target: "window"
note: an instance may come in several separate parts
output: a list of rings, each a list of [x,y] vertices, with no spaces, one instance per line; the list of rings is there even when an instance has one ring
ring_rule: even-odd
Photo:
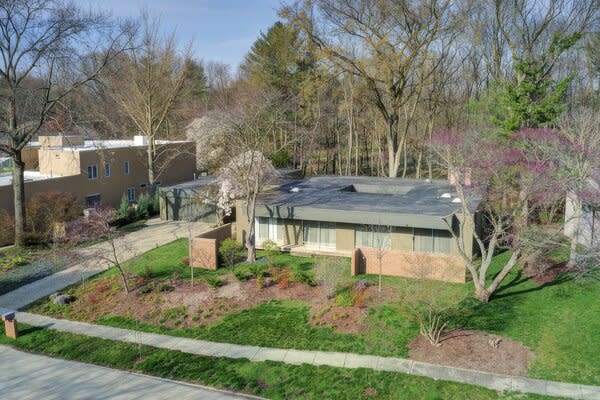
[[[92,194],[94,195],[89,195],[85,197],[85,199],[86,207],[91,208],[100,205],[101,199],[101,198],[100,194]]]
[[[145,183],[141,184],[140,183],[140,188],[142,188],[143,189],[147,187],[147,184]]]
[[[110,177],[110,163],[105,163],[105,166],[104,171],[105,177]]]
[[[127,189],[127,193],[128,201],[130,202],[134,202],[136,199],[135,188],[129,188]]]
[[[385,249],[391,249],[391,227],[376,225],[374,226],[361,226],[355,228],[355,247],[365,247]]]
[[[255,220],[255,242],[259,245],[263,243],[264,241],[269,240],[279,244],[283,244],[283,225],[280,220],[275,218],[261,217],[257,217]]]
[[[414,228],[413,245],[413,250],[419,252],[440,253],[447,254],[451,253],[452,236],[449,231],[428,229]]]
[[[124,174],[127,175],[129,174],[130,170],[129,161],[125,161],[124,164]]]
[[[91,165],[87,167],[88,179],[92,180],[97,178],[97,166],[95,165]]]
[[[305,245],[321,248],[336,248],[336,227],[335,223],[328,222],[308,221],[303,221],[303,241]]]

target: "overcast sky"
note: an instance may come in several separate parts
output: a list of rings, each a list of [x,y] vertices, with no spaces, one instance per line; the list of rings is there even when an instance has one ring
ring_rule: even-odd
[[[231,64],[235,69],[261,31],[265,32],[277,19],[277,11],[281,0],[101,0],[75,0],[82,6],[112,10],[113,15],[120,17],[131,17],[138,16],[142,8],[147,7],[152,13],[160,15],[165,31],[176,30],[178,40],[182,46],[193,39],[194,57],[208,61],[218,61]]]

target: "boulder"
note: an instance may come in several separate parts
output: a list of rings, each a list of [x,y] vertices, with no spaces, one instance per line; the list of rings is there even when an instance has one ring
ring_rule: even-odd
[[[51,296],[51,299],[54,304],[61,305],[65,305],[74,302],[76,299],[76,297],[72,295],[58,294],[57,295]]]

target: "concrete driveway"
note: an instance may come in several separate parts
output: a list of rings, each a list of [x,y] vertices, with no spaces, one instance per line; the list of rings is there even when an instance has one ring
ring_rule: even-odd
[[[171,399],[183,400],[190,399],[217,400],[240,399],[260,399],[256,397],[221,391],[205,387],[166,380],[158,378],[76,362],[61,360],[23,352],[4,346],[0,346],[1,360],[0,377],[1,399],[6,400],[64,400],[87,399],[101,400],[106,399],[119,400],[142,399],[146,400]]]
[[[112,253],[112,248],[105,241],[95,245],[79,249],[70,256],[73,266],[51,275],[33,282],[0,296],[0,307],[15,310],[19,309],[39,299],[101,272],[112,265],[103,255]],[[115,249],[121,263],[129,259],[142,254],[156,247],[163,245],[179,238],[188,237],[191,229],[191,235],[197,235],[209,229],[211,225],[197,222],[163,221],[159,219],[152,219],[147,222],[145,227],[122,236],[115,241]]]

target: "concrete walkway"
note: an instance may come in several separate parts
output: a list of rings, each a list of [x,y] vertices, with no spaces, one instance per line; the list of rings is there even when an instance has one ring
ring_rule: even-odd
[[[0,296],[0,306],[14,310],[19,309],[39,299],[86,279],[107,269],[111,264],[102,258],[102,253],[110,252],[112,248],[104,242],[77,251],[71,258],[79,261],[71,267],[44,278],[23,286],[15,290]],[[210,225],[201,223],[176,222],[172,221],[166,222],[159,219],[148,220],[145,227],[133,232],[128,233],[117,239],[115,246],[118,258],[122,262],[179,238],[188,237],[190,225],[192,228],[192,234],[196,235],[209,229]]]
[[[294,364],[324,365],[348,368],[369,368],[374,370],[396,372],[427,377],[436,379],[470,384],[501,391],[512,391],[587,400],[600,400],[600,387],[548,381],[476,371],[431,364],[400,358],[329,352],[292,350],[211,342],[136,331],[52,318],[34,314],[19,312],[16,319],[31,325],[44,327],[60,331],[125,342],[148,345],[154,347],[181,351],[187,353],[208,356],[234,358],[246,358],[252,361],[263,361],[268,360]]]
[[[228,400],[239,399],[259,399],[258,397],[242,395],[184,383],[77,362],[62,360],[21,352],[5,346],[0,346],[3,368],[0,368],[0,387],[2,391],[0,397],[4,400],[23,400],[54,399],[58,400],[91,399],[142,399],[149,400],[178,399]]]

